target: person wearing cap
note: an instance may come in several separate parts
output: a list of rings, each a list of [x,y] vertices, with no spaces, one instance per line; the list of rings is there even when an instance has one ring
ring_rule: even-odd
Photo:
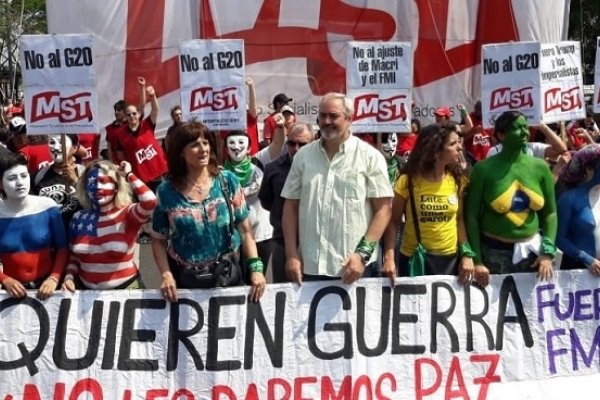
[[[53,162],[53,158],[49,150],[46,136],[36,135],[27,136],[26,120],[18,116],[11,119],[9,127],[12,136],[8,147],[12,151],[23,154],[28,163],[28,170],[31,176],[47,165]]]
[[[458,104],[456,108],[460,111],[461,118],[464,122],[459,125],[460,130],[463,134],[469,131],[473,128],[473,124],[469,114],[466,108],[463,104]],[[453,114],[449,107],[444,106],[436,109],[434,113],[435,121],[436,123],[441,124],[442,122],[449,121],[452,119]]]
[[[299,284],[305,280],[341,279],[346,284],[356,281],[372,268],[378,257],[377,245],[391,218],[391,201],[394,193],[389,182],[385,158],[377,149],[353,135],[350,130],[354,108],[353,101],[341,93],[329,93],[323,96],[319,104],[318,120],[321,136],[320,141],[314,141],[295,154],[290,171],[281,194],[285,199],[282,225],[286,251],[286,270],[288,279]],[[396,274],[390,274],[390,279],[394,279]]]
[[[598,192],[600,185],[600,144],[592,144],[575,153],[572,158],[561,172],[558,182],[569,189],[561,194],[558,201],[558,227],[556,245],[563,253],[561,269],[587,269],[596,276],[600,276],[600,253],[596,242],[600,236],[600,228],[596,209],[600,203]]]
[[[263,139],[271,142],[273,135],[277,125],[274,119],[274,115],[281,112],[282,108],[286,105],[293,100],[283,93],[278,93],[273,99],[272,106],[275,111],[268,116],[264,119],[263,134]]]
[[[268,146],[256,153],[254,157],[261,162],[262,165],[265,166],[287,152],[285,141],[292,126],[296,121],[295,114],[293,108],[287,105],[282,107],[281,112],[273,116],[276,126],[272,139]]]

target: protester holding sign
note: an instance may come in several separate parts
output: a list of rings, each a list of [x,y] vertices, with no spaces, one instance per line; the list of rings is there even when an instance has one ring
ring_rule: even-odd
[[[155,136],[155,128],[159,110],[158,102],[155,90],[152,86],[145,86],[146,82],[142,77],[138,81],[140,85],[145,87],[146,94],[150,98],[151,110],[150,115],[145,119],[141,120],[140,110],[134,105],[130,104],[126,106],[125,113],[127,120],[127,125],[120,129],[116,138],[119,145],[119,150],[118,159],[127,161],[131,164],[133,171],[151,190],[155,191],[162,177],[166,172],[167,166],[163,150]]]
[[[500,274],[531,271],[531,268],[537,269],[539,278],[546,281],[552,277],[552,261],[556,252],[555,242],[557,223],[556,204],[553,180],[549,169],[544,161],[525,154],[524,150],[527,146],[529,135],[526,117],[521,112],[507,111],[499,116],[495,124],[495,133],[504,146],[498,155],[477,163],[472,171],[466,206],[466,221],[469,240],[475,253],[475,274],[480,283],[487,284],[489,273]]]
[[[451,121],[427,126],[422,129],[401,176],[395,184],[395,195],[392,210],[392,220],[386,232],[384,244],[384,264],[383,271],[394,271],[394,248],[398,229],[404,216],[406,221],[398,261],[397,271],[400,276],[415,276],[417,272],[409,273],[409,261],[420,244],[428,254],[435,256],[435,262],[427,262],[423,273],[427,275],[437,275],[441,274],[460,275],[465,282],[470,281],[473,268],[470,249],[467,242],[463,219],[463,195],[466,184],[466,178],[460,165],[462,148],[459,139],[460,127]]]
[[[60,212],[54,200],[48,198],[29,195],[30,177],[27,168],[27,160],[21,155],[10,155],[0,158],[1,191],[3,200],[0,204],[0,260],[4,268],[0,274],[0,282],[11,297],[22,298],[26,296],[29,289],[38,289],[37,296],[42,299],[49,297],[55,290],[66,266],[69,253],[67,239]]]
[[[152,250],[162,278],[161,287],[163,296],[170,301],[178,301],[177,287],[193,288],[205,283],[214,286],[230,286],[242,284],[241,276],[244,271],[239,271],[239,249],[242,245],[250,273],[251,299],[257,302],[264,292],[266,285],[262,262],[258,255],[249,219],[250,211],[246,203],[242,186],[232,172],[219,170],[215,134],[204,125],[195,121],[184,124],[175,131],[170,140],[167,154],[169,166],[167,178],[158,188],[159,204],[153,215]],[[228,263],[228,269],[224,270],[218,264]]]
[[[597,241],[599,229],[595,209],[598,203],[597,189],[600,184],[600,145],[594,144],[586,147],[576,153],[562,171],[558,182],[570,188],[559,197],[558,206],[558,224],[557,245],[563,252],[562,264],[561,269],[587,268],[592,274],[600,276],[600,255],[597,250]]]

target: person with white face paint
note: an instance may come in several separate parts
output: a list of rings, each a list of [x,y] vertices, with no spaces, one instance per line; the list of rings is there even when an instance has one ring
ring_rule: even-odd
[[[0,260],[3,265],[3,270],[0,274],[0,282],[11,297],[22,298],[27,295],[27,290],[37,289],[37,296],[42,300],[52,295],[61,278],[68,260],[68,245],[65,231],[58,207],[52,199],[30,195],[30,178],[27,168],[27,160],[21,154],[0,158],[0,169],[2,196],[4,201],[0,203]]]
[[[82,289],[134,289],[143,288],[137,261],[134,255],[136,238],[143,224],[148,221],[157,203],[157,198],[144,182],[132,173],[131,165],[124,161],[118,167],[109,161],[95,161],[87,166],[77,186],[77,195],[81,204],[86,209],[76,213],[71,221],[69,232],[71,255],[63,288],[73,292],[77,286]],[[135,193],[138,203],[132,203],[130,189]]]
[[[81,174],[83,173],[84,167],[75,163],[75,154],[77,150],[78,137],[75,135],[65,135],[65,141],[67,158],[63,159],[63,148],[61,142],[61,135],[53,135],[49,136],[49,148],[54,160],[53,164],[46,166],[36,173],[33,179],[33,184],[32,193],[44,197],[52,198],[60,208],[65,228],[68,229],[70,221],[75,212],[81,209],[76,193],[75,187]]]
[[[259,258],[265,262],[265,272],[272,252],[271,240],[273,233],[273,228],[269,221],[269,213],[261,206],[258,194],[264,174],[262,165],[255,164],[255,159],[251,158],[248,153],[249,147],[249,137],[242,131],[233,131],[226,137],[226,143],[229,159],[224,162],[224,168],[234,173],[239,180],[244,192],[248,206],[250,210],[249,221],[252,227],[258,251]]]

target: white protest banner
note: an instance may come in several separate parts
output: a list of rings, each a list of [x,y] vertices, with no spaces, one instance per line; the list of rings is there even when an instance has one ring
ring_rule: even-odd
[[[243,40],[189,40],[180,42],[179,51],[179,59],[181,90],[181,103],[185,121],[195,117],[210,129],[215,130],[235,130],[246,129],[246,104],[244,79],[245,75],[244,46]]]
[[[594,87],[593,108],[594,113],[600,113],[600,36],[597,39],[597,44],[595,64],[595,72],[594,79],[595,83]]]
[[[482,121],[485,128],[492,128],[496,118],[505,111],[514,110],[520,111],[527,117],[529,124],[538,124],[541,120],[541,103],[539,89],[539,42],[522,42],[518,43],[490,44],[482,46],[482,72],[481,77],[482,99]]]
[[[583,94],[583,85],[580,54],[580,46],[578,42],[563,42],[543,44],[536,42],[485,45],[482,49],[482,106],[484,127],[491,128],[497,116],[506,111],[518,110],[526,116],[530,125],[536,125],[543,121],[547,123],[581,118],[585,118],[585,104]]]
[[[93,35],[89,34],[79,35],[25,35],[20,37],[20,56],[24,86],[24,98],[27,122],[27,134],[87,133],[99,132],[96,84],[95,62],[93,48]]]
[[[346,84],[348,97],[354,100],[354,115],[352,125],[353,132],[359,133],[374,132],[409,132],[411,125],[410,119],[412,98],[412,53],[411,44],[407,42],[362,42],[350,41],[347,48],[346,65]]]
[[[398,280],[392,289],[386,279],[363,279],[352,285],[333,282],[270,285],[259,303],[248,302],[248,288],[180,291],[179,303],[168,304],[156,290],[83,291],[74,293],[58,292],[43,302],[32,296],[18,301],[0,293],[0,371],[0,398],[11,399],[187,399],[241,400],[246,399],[452,399],[475,400],[595,398],[600,374],[600,287],[587,270],[558,272],[551,282],[537,282],[535,274],[495,275],[487,288],[460,285],[455,277],[423,277]]]
[[[573,41],[564,41],[559,43],[541,44],[540,55],[541,96],[543,108],[543,121],[547,123],[580,119],[585,118],[586,111],[583,88],[583,79],[582,75],[580,43]]]

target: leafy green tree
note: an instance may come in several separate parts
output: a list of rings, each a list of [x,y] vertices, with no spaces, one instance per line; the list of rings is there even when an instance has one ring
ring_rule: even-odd
[[[592,84],[594,77],[594,68],[595,62],[597,37],[600,37],[600,0],[571,0],[569,23],[569,39],[580,41],[582,46],[582,66],[584,74],[584,84]]]
[[[15,99],[20,80],[20,69],[18,61],[19,56],[18,51],[18,39],[21,34],[42,34],[47,32],[45,0],[0,0],[0,100]]]

